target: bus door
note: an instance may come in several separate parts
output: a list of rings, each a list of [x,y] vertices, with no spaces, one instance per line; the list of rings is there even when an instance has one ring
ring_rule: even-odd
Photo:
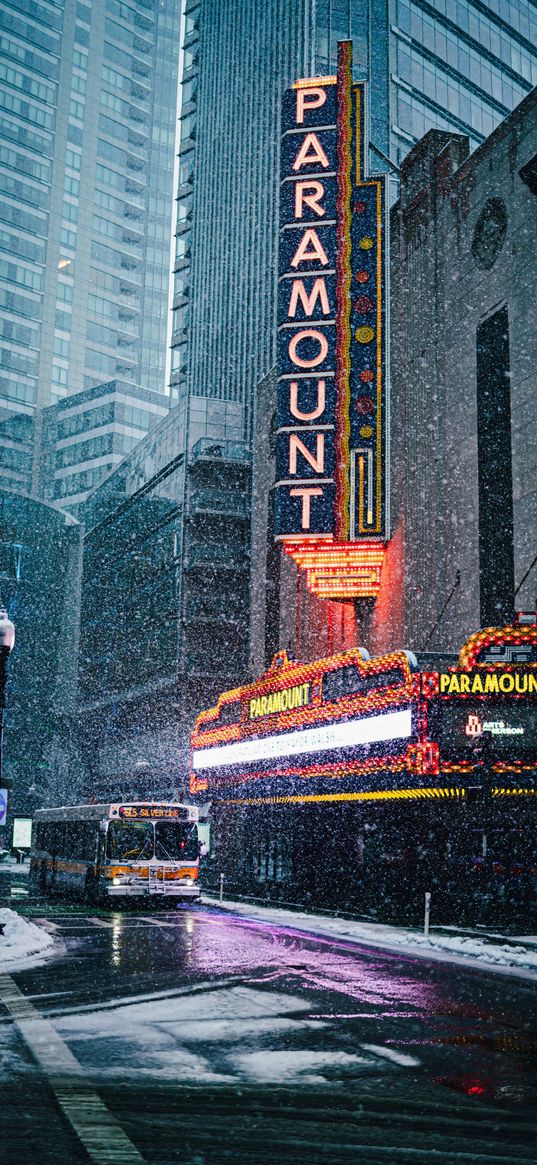
[[[96,857],[96,871],[98,880],[102,878],[103,868],[108,860],[106,851],[107,847],[107,841],[108,821],[99,821],[99,827]]]

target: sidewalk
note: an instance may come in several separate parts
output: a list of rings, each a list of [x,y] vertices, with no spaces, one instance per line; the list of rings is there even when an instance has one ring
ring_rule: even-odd
[[[2,873],[14,875],[14,873],[23,874],[29,874],[30,862],[29,856],[26,857],[24,862],[17,863],[16,858],[10,855],[7,859],[0,861],[0,876]]]
[[[329,917],[301,911],[229,900],[219,901],[218,896],[206,893],[201,896],[202,903],[237,914],[248,920],[269,924],[364,947],[372,947],[403,955],[517,976],[537,982],[537,935],[510,937],[491,932],[481,935],[476,932],[444,927],[432,927],[428,938],[415,929]]]

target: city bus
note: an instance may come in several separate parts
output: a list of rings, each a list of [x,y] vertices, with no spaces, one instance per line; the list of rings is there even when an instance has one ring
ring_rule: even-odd
[[[392,894],[407,897],[426,881],[460,882],[466,892],[475,871],[525,869],[516,886],[537,900],[537,857],[534,816],[537,799],[537,627],[537,623],[477,631],[451,658],[400,651],[372,658],[360,647],[308,663],[293,662],[280,651],[260,680],[221,694],[215,706],[199,713],[191,739],[191,793],[211,802],[215,861],[227,881],[249,893],[278,889],[282,897],[340,905]]]
[[[155,896],[185,900],[199,897],[198,870],[199,866],[198,811],[196,807],[175,803],[116,802],[104,804],[90,804],[37,810],[33,819],[30,877],[34,887],[45,893],[72,893],[95,902],[117,899]]]

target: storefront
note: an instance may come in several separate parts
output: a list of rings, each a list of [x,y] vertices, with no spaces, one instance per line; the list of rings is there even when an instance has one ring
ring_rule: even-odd
[[[444,671],[425,671],[409,651],[371,658],[360,648],[310,664],[294,664],[281,652],[258,682],[222,694],[215,707],[199,714],[192,738],[191,792],[212,802],[214,863],[238,892],[276,895],[281,899],[355,910],[360,913],[413,918],[421,909],[423,890],[433,891],[439,920],[446,921],[456,912],[471,921],[491,922],[496,916],[535,910],[537,899],[537,859],[533,823],[537,778],[537,624],[477,632],[462,646],[457,665]]]

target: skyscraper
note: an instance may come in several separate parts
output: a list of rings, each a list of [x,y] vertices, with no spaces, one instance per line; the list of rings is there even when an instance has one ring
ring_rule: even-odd
[[[37,482],[40,434],[39,411],[64,397],[116,378],[165,398],[174,161],[176,129],[180,10],[173,0],[58,0],[3,0],[0,9],[1,39],[0,105],[2,109],[0,277],[0,390],[3,401],[0,417],[2,480],[7,487],[27,489]]]
[[[250,438],[254,387],[275,363],[275,280],[277,241],[279,108],[282,91],[297,77],[330,74],[335,72],[337,42],[352,39],[355,78],[370,81],[372,166],[396,173],[402,158],[430,127],[466,133],[474,149],[537,82],[537,11],[525,0],[295,0],[290,4],[257,0],[187,0],[184,30],[184,60],[173,337],[172,383],[174,391],[190,395],[190,445],[202,436],[210,423],[212,436]]]

